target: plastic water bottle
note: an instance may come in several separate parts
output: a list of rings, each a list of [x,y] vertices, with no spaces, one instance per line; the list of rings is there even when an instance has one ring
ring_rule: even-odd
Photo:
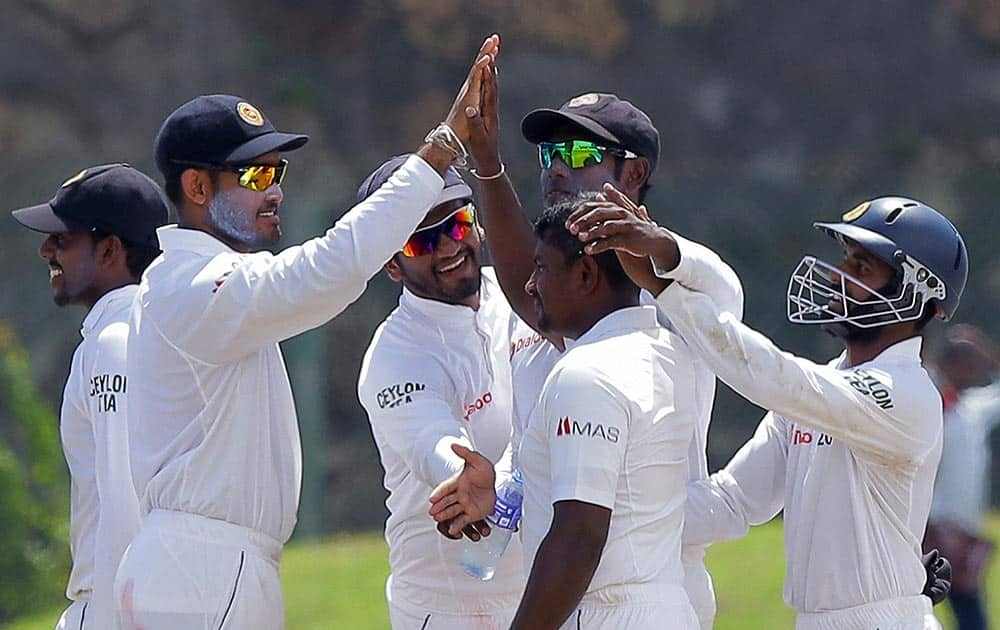
[[[466,573],[483,581],[492,579],[502,556],[519,524],[523,497],[523,486],[520,470],[515,470],[513,476],[498,489],[493,513],[486,518],[491,528],[491,534],[477,542],[465,538],[460,564]]]

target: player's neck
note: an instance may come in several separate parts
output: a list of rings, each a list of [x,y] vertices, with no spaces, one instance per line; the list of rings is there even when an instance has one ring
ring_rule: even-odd
[[[880,328],[880,334],[874,337],[866,339],[851,339],[845,340],[847,355],[847,363],[844,367],[853,367],[871,361],[889,347],[899,342],[917,335],[918,333],[913,324],[909,323],[891,325]]]

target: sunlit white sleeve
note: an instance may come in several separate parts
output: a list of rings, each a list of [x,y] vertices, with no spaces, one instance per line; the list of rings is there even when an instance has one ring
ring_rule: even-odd
[[[436,358],[425,355],[417,356],[385,345],[372,354],[362,367],[358,388],[359,398],[381,440],[404,461],[408,469],[422,482],[433,487],[462,469],[464,461],[451,451],[451,445],[458,443],[470,448],[474,448],[455,408],[448,401],[453,389],[446,371]]]
[[[716,252],[701,244],[671,232],[680,252],[680,263],[673,269],[668,271],[660,269],[654,264],[654,272],[658,277],[673,280],[690,289],[708,295],[715,303],[720,311],[732,313],[738,319],[743,319],[744,295],[742,285],[738,275]]]
[[[564,362],[557,367],[547,387],[548,392],[543,401],[543,417],[550,455],[551,501],[574,500],[613,509],[620,474],[628,445],[629,409],[619,392],[597,373],[571,362]],[[588,422],[601,427],[602,438],[592,437],[588,433],[573,430],[573,422],[581,423]]]
[[[411,156],[380,189],[342,216],[326,234],[273,255],[265,251],[252,254],[225,253],[216,256],[192,278],[178,278],[187,285],[177,293],[176,307],[156,324],[185,352],[207,363],[225,363],[253,353],[260,348],[321,325],[339,313],[362,294],[369,280],[401,247],[437,199],[444,182],[438,173],[418,156]]]
[[[920,464],[934,446],[940,429],[940,399],[933,387],[898,391],[892,375],[876,367],[859,367],[843,370],[813,362],[780,350],[770,339],[738,321],[732,313],[721,311],[708,296],[675,283],[661,293],[657,300],[685,340],[724,382],[752,402],[796,423],[824,432],[888,463],[913,466]]]
[[[788,449],[788,427],[786,422],[772,413],[768,413],[759,424],[751,440],[744,444],[725,467],[706,479],[689,482],[683,536],[684,545],[701,545],[739,538],[746,534],[750,526],[764,523],[775,517],[783,508],[785,479]]]

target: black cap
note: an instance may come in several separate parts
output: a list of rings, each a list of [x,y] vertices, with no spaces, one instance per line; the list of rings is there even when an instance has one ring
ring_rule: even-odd
[[[409,157],[408,154],[394,156],[386,161],[367,177],[358,189],[357,199],[359,203],[371,195],[387,181],[397,169],[402,166]],[[472,190],[453,166],[449,166],[444,175],[444,187],[432,207],[457,199],[473,198]]]
[[[88,232],[96,229],[117,236],[131,243],[159,247],[155,229],[168,221],[168,206],[159,186],[146,175],[125,163],[96,166],[83,170],[63,183],[52,199],[48,203],[11,211],[13,217],[24,226],[42,233]]]
[[[530,142],[536,144],[550,140],[552,131],[557,127],[570,123],[616,146],[627,149],[649,160],[651,171],[655,171],[660,151],[659,134],[648,115],[629,102],[609,93],[588,93],[570,99],[556,110],[550,109],[536,109],[525,116],[521,124],[522,135]]]
[[[186,164],[239,165],[272,151],[289,151],[302,147],[309,139],[307,135],[279,132],[261,112],[244,98],[230,95],[203,95],[195,98],[182,105],[169,115],[161,127],[154,142],[156,165],[164,176],[178,171]]]

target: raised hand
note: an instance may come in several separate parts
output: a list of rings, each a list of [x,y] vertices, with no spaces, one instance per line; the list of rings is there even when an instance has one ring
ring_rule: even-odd
[[[459,444],[453,444],[451,449],[465,461],[463,469],[437,486],[431,494],[429,499],[432,505],[428,513],[439,523],[448,522],[447,536],[458,538],[467,527],[483,520],[492,513],[496,497],[495,486],[495,473],[492,463],[482,455]]]
[[[480,49],[465,81],[444,121],[451,127],[462,142],[468,145],[470,138],[470,122],[481,117],[483,105],[483,86],[487,79],[487,74],[494,74],[490,67],[495,67],[495,59],[499,53],[500,39],[499,35],[493,34],[485,39]]]
[[[417,153],[442,175],[455,160],[460,160],[469,141],[470,130],[469,121],[480,116],[484,75],[488,66],[493,63],[499,50],[499,36],[495,34],[488,37],[484,41],[454,102],[443,123],[449,131],[442,143],[440,137],[433,142],[429,142],[420,147]]]
[[[489,177],[499,173],[502,162],[499,153],[498,78],[494,55],[494,61],[486,66],[481,84],[481,97],[479,115],[468,118],[470,135],[467,147],[475,165],[477,174],[482,177]]]

